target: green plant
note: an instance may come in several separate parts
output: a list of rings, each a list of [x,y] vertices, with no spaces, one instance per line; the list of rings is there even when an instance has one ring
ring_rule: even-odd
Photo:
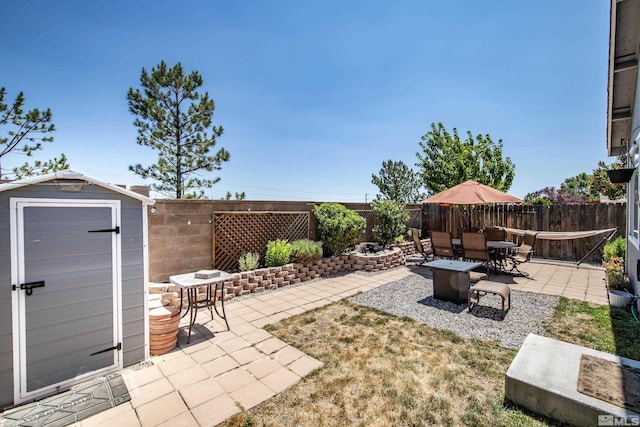
[[[324,247],[327,254],[338,255],[342,254],[350,247],[355,245],[366,229],[366,220],[355,212],[338,203],[322,203],[314,207],[313,212],[315,216],[317,224],[317,233],[320,240],[324,243]]]
[[[375,201],[371,204],[373,208],[376,220],[376,224],[372,231],[377,234],[383,247],[386,247],[387,243],[404,234],[406,230],[406,223],[409,218],[409,214],[404,204],[390,200],[384,200],[380,201]]]
[[[247,271],[254,270],[258,267],[259,263],[259,254],[250,252],[244,252],[239,259],[239,267],[240,271]]]
[[[629,284],[629,280],[625,273],[624,268],[624,258],[620,257],[610,257],[607,263],[605,263],[605,277],[607,284],[610,289],[615,289],[624,290],[628,288]]]
[[[625,258],[626,250],[626,239],[622,237],[617,237],[616,239],[606,244],[603,249],[603,259],[606,263],[612,258]]]
[[[322,248],[322,242],[317,242],[306,239],[298,240],[291,243],[291,256],[294,262],[303,263],[310,263],[319,260],[322,256],[323,251]]]
[[[265,265],[268,267],[272,267],[281,266],[285,264],[289,263],[291,255],[291,244],[285,240],[279,239],[272,241],[268,242],[266,251],[265,260]]]
[[[531,204],[536,205],[540,205],[551,206],[553,203],[549,200],[543,197],[536,197],[538,198],[533,198],[530,202]]]
[[[637,338],[639,325],[635,321],[631,312],[622,308],[605,305],[595,305],[589,303],[561,297],[554,311],[553,318],[545,323],[546,336],[567,342],[633,359],[640,360],[640,343]]]

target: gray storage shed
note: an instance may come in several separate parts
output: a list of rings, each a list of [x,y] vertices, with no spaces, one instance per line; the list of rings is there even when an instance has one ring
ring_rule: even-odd
[[[142,195],[71,170],[0,184],[0,409],[61,391],[72,385],[148,359],[149,353],[147,296],[148,291],[147,226],[147,205],[154,204],[154,200]]]

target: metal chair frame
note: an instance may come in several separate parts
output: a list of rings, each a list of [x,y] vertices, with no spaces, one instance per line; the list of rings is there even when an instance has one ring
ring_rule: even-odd
[[[518,266],[522,264],[530,261],[534,251],[534,247],[537,237],[538,232],[527,230],[524,234],[523,242],[518,249],[517,253],[508,257],[508,259],[512,262],[512,266],[508,273],[512,273],[515,269],[520,276],[530,278],[530,275],[518,269]]]

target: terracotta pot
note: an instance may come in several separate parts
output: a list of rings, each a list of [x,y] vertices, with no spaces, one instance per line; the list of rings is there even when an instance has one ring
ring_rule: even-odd
[[[175,348],[177,343],[177,334],[173,339],[163,346],[157,346],[150,345],[150,354],[155,356],[156,355],[160,355],[165,354],[169,352]]]

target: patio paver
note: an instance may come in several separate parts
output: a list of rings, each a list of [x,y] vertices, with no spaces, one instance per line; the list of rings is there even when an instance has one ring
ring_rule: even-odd
[[[263,383],[254,381],[242,388],[234,392],[230,393],[231,398],[242,406],[246,410],[251,408],[276,395],[276,392],[273,391]]]
[[[277,393],[281,392],[294,384],[302,378],[285,367],[283,367],[261,379],[262,382],[270,389]]]
[[[143,427],[148,426],[156,426],[161,423],[173,418],[180,414],[189,410],[178,392],[173,392],[137,408],[136,411],[140,423]]]
[[[204,380],[183,388],[180,391],[181,396],[189,408],[193,408],[202,404],[211,399],[226,393],[219,383],[216,379],[209,378]]]
[[[240,411],[231,397],[227,393],[216,397],[191,410],[192,414],[200,426],[212,426],[220,423]]]

